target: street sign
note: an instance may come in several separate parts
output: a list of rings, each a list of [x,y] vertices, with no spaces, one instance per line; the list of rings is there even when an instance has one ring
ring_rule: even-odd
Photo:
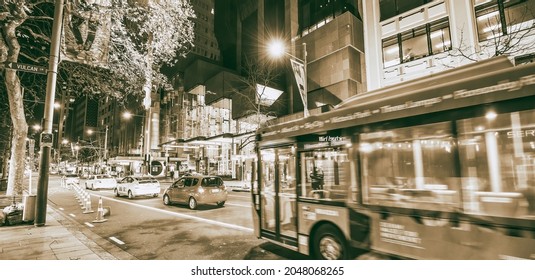
[[[12,69],[20,71],[29,72],[40,74],[47,74],[47,69],[46,67],[33,65],[17,63],[13,62],[6,62],[5,64],[6,68]]]
[[[51,147],[53,142],[53,135],[52,133],[48,133],[43,132],[40,136],[41,136],[40,141],[40,145],[44,147]]]

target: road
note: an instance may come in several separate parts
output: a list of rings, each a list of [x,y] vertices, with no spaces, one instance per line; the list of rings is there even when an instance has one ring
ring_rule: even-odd
[[[83,210],[76,198],[74,190],[61,187],[59,176],[51,176],[49,183],[49,205],[62,212],[66,217],[125,251],[136,258],[144,260],[158,259],[163,260],[240,260],[245,259],[266,260],[307,259],[307,257],[258,239],[254,236],[250,193],[229,191],[229,196],[226,205],[220,208],[214,205],[200,205],[197,210],[191,210],[185,205],[175,205],[167,206],[163,204],[161,195],[156,198],[141,198],[129,199],[125,197],[115,197],[112,190],[87,191],[90,195],[94,213],[83,214]],[[111,211],[106,222],[99,223],[93,222],[96,217],[98,204],[100,197],[104,207],[110,207]],[[170,183],[161,182],[163,192]],[[83,179],[79,185],[83,186]]]

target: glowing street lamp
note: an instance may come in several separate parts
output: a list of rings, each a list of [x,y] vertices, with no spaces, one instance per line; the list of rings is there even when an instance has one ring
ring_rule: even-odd
[[[106,125],[105,128],[105,132],[96,131],[98,132],[96,132],[91,129],[88,129],[87,131],[88,135],[92,135],[94,133],[103,133],[105,134],[104,143],[104,151],[103,158],[106,159],[107,159],[107,147],[108,129],[108,125]]]
[[[285,45],[282,40],[275,40],[268,44],[267,50],[269,54],[274,58],[279,58],[285,55],[289,56],[296,81],[304,107],[303,113],[305,118],[309,116],[307,98],[308,91],[307,78],[307,56],[306,43],[303,43],[303,60],[287,52]]]
[[[142,119],[142,129],[141,127],[142,134],[141,136],[143,141],[142,142],[141,152],[142,156],[144,159],[144,163],[147,166],[143,172],[148,174],[148,166],[150,165],[149,154],[150,156],[149,131],[149,126],[150,122],[146,120],[146,116],[149,115],[149,110],[146,110],[145,113],[147,115],[140,115],[132,114],[131,112],[127,111],[123,112],[122,115],[123,119],[128,120],[132,118],[134,116],[143,118]],[[147,125],[145,125],[145,122],[147,122]]]

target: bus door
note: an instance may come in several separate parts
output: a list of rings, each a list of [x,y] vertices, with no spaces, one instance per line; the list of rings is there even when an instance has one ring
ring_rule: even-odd
[[[296,171],[295,148],[292,146],[261,150],[261,173],[260,196],[261,218],[260,220],[261,236],[293,246],[297,246],[296,199]]]

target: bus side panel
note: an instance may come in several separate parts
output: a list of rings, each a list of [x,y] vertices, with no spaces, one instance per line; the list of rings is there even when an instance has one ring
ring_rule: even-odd
[[[378,251],[407,258],[424,259],[458,259],[462,260],[473,259],[535,259],[535,232],[528,230],[515,230],[513,235],[511,230],[494,226],[482,226],[463,221],[453,223],[445,219],[416,218],[407,216],[392,215],[382,220],[379,213],[374,213],[371,228],[371,237],[372,249]]]
[[[325,205],[314,203],[309,203],[300,201],[298,204],[299,229],[298,227],[299,241],[299,252],[309,255],[309,250],[310,238],[312,238],[315,229],[323,223],[330,223],[339,228],[347,240],[349,240],[349,214],[347,208],[338,206]]]

